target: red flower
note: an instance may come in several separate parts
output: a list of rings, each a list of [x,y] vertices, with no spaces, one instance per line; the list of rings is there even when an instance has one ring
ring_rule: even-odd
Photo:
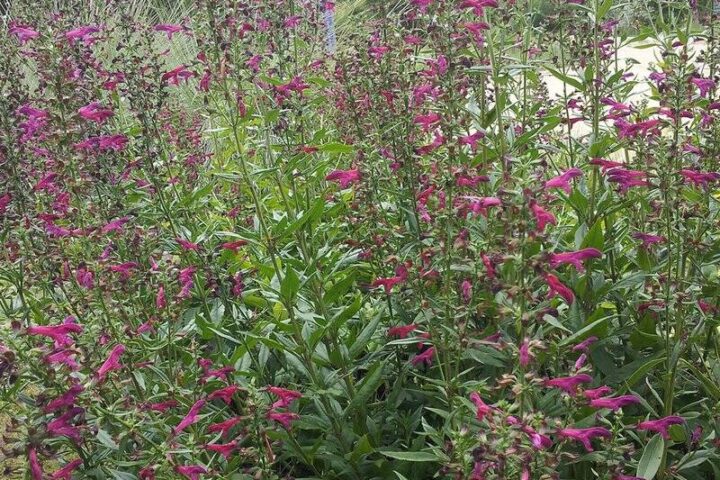
[[[571,191],[570,180],[582,176],[582,171],[577,168],[571,168],[560,175],[553,178],[545,182],[545,188],[561,188],[569,195]]]
[[[208,444],[204,447],[208,450],[219,453],[227,460],[228,460],[231,455],[237,448],[237,442],[238,441],[234,440],[226,444]]]
[[[201,474],[206,474],[207,470],[203,467],[199,465],[191,465],[187,466],[176,466],[175,469],[176,472],[184,476],[190,480],[199,480]]]
[[[199,420],[198,416],[200,411],[205,404],[205,400],[201,399],[194,403],[187,414],[175,428],[174,426],[173,433],[176,435],[183,431],[187,427],[195,423]]]
[[[232,398],[235,393],[239,390],[239,387],[235,385],[231,385],[226,387],[218,389],[213,392],[208,396],[208,400],[221,399],[228,405],[232,402]]]
[[[243,420],[239,417],[235,417],[224,421],[216,423],[210,425],[207,430],[209,433],[213,433],[220,432],[223,437],[227,436],[227,435],[231,429]]]

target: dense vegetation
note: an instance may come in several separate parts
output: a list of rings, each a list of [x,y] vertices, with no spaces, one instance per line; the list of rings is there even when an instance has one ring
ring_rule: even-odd
[[[40,0],[14,3],[0,33],[0,442],[2,478],[54,479],[558,479],[720,479],[720,165],[720,45],[708,5],[667,2],[645,23],[626,21],[628,5],[615,0],[413,0],[407,3],[368,2],[366,16],[351,4],[286,0],[202,0],[177,4]]]

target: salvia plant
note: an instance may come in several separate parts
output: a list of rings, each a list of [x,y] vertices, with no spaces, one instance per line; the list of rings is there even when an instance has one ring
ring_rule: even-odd
[[[39,480],[104,479],[513,479],[704,480],[720,478],[720,50],[720,8],[708,3],[601,0],[419,0],[355,4],[294,0],[203,0],[152,10],[128,1],[34,0],[7,4],[0,43],[0,477]]]

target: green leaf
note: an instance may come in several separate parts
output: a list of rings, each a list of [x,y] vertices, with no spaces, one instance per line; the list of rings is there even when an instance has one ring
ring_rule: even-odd
[[[664,448],[664,443],[662,438],[658,433],[650,440],[644,449],[642,456],[639,462],[636,475],[645,479],[646,480],[652,480],[655,476],[660,466]]]
[[[437,457],[434,453],[421,451],[415,452],[391,451],[380,451],[380,453],[386,456],[394,459],[406,461],[411,462],[439,462],[443,459]]]
[[[383,379],[384,368],[386,364],[385,362],[373,365],[361,382],[352,400],[346,409],[345,416],[352,413],[353,411],[366,404],[371,397],[377,390]]]
[[[585,85],[578,80],[570,77],[558,71],[546,66],[546,70],[552,75],[563,82],[568,84],[572,86],[581,92],[585,90]]]
[[[587,233],[584,238],[581,244],[581,248],[585,248],[590,247],[603,251],[604,247],[604,237],[602,225],[601,220],[597,220],[593,226]]]
[[[284,277],[280,288],[282,297],[289,303],[292,303],[294,300],[300,287],[300,280],[295,271],[290,265],[288,265],[286,271],[285,277]]]
[[[336,154],[347,153],[352,153],[354,149],[353,146],[335,142],[329,143],[319,146],[319,150],[323,152]]]
[[[102,429],[98,429],[96,437],[101,444],[113,450],[117,450],[119,447],[118,445],[106,431]]]

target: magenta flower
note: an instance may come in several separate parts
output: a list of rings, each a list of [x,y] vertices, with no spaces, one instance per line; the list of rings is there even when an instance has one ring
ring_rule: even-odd
[[[657,235],[638,232],[632,233],[632,237],[641,241],[643,248],[649,248],[651,245],[659,243],[665,243],[665,237]]]
[[[392,327],[388,329],[387,334],[388,336],[402,338],[407,338],[409,334],[417,329],[417,325],[413,324],[404,325]]]
[[[178,402],[175,400],[165,400],[167,401],[145,404],[142,409],[164,413],[173,408],[178,406]]]
[[[190,251],[198,251],[200,250],[200,246],[196,243],[180,238],[176,238],[176,240],[181,247],[185,250]]]
[[[109,270],[116,273],[119,273],[122,280],[125,281],[129,279],[131,274],[131,270],[132,270],[138,267],[138,264],[134,262],[127,262],[117,265],[113,265],[109,266]]]
[[[211,424],[206,430],[210,433],[215,433],[220,432],[223,437],[226,437],[231,429],[243,420],[239,417],[235,417],[218,423]]]
[[[542,208],[535,200],[530,200],[530,208],[533,213],[535,217],[538,232],[543,233],[545,228],[547,224],[557,225],[557,221],[555,216],[551,213]]]
[[[122,134],[117,134],[113,135],[107,135],[94,137],[90,137],[83,141],[79,142],[74,145],[77,150],[93,150],[106,151],[111,150],[116,151],[120,151],[124,149],[128,142],[128,138]]]
[[[590,439],[598,437],[609,438],[612,436],[610,431],[602,427],[591,427],[581,429],[567,428],[559,430],[557,433],[560,437],[567,439],[571,439],[582,443],[585,448],[588,452],[592,452],[593,450]]]
[[[207,469],[202,466],[198,465],[190,465],[186,466],[176,466],[175,471],[190,480],[199,480],[201,475],[207,473]]]
[[[668,430],[671,425],[679,425],[684,423],[685,421],[681,416],[672,415],[659,419],[640,422],[637,426],[637,430],[642,430],[653,431],[661,434],[664,439],[670,439]]]
[[[160,286],[157,292],[156,297],[156,307],[159,311],[160,310],[165,308],[167,304],[165,295],[165,291],[163,286]]]
[[[89,104],[79,109],[78,112],[84,119],[92,121],[98,123],[103,123],[114,115],[112,110],[104,107],[98,101],[94,101]]]
[[[273,409],[282,408],[286,408],[290,406],[296,399],[302,398],[301,392],[289,389],[281,388],[282,387],[268,386],[267,391],[279,398],[272,406]]]
[[[81,407],[75,407],[70,409],[65,413],[49,422],[46,427],[47,433],[51,436],[57,437],[64,436],[74,441],[79,444],[81,441],[81,437],[79,429],[70,423],[76,416],[85,412]]]
[[[440,123],[441,119],[440,115],[436,113],[432,112],[425,115],[417,115],[414,119],[414,123],[420,125],[425,132],[429,131],[435,127]]]
[[[519,362],[522,367],[527,367],[530,363],[533,357],[532,353],[530,351],[530,344],[528,339],[526,338],[522,343],[519,349]]]
[[[615,168],[607,171],[607,178],[609,182],[616,183],[618,184],[620,193],[626,193],[630,188],[640,186],[648,186],[649,182],[646,180],[647,174],[644,172],[636,170],[628,170],[624,168]]]
[[[640,403],[640,399],[634,395],[624,395],[612,398],[607,397],[603,398],[592,399],[590,402],[590,406],[594,408],[604,408],[616,411],[621,408],[629,405],[634,404]]]
[[[573,351],[578,351],[587,352],[589,348],[590,344],[591,345],[598,340],[598,336],[591,336],[579,343],[572,348]]]
[[[571,289],[564,285],[559,280],[555,275],[551,274],[545,274],[545,277],[544,277],[549,288],[548,298],[552,298],[558,295],[562,297],[568,304],[572,304],[574,301],[574,294]]]
[[[37,454],[36,448],[32,445],[28,450],[28,459],[30,470],[32,480],[43,480],[43,471],[38,459]]]
[[[528,436],[532,445],[538,450],[550,448],[553,444],[552,440],[548,436],[541,434],[537,432],[529,426],[522,427],[522,429]]]
[[[85,45],[90,45],[96,41],[93,35],[100,32],[100,28],[97,26],[84,26],[65,32],[64,36],[70,44],[74,44],[76,40],[81,40]]]
[[[234,440],[226,444],[207,444],[205,447],[206,449],[214,452],[219,453],[227,460],[237,448],[238,444],[236,440]]]
[[[476,416],[477,420],[482,421],[485,416],[489,414],[495,410],[494,408],[486,404],[477,392],[472,392],[470,395],[470,400],[475,404],[476,408]]]
[[[691,81],[700,91],[700,96],[704,98],[708,95],[709,92],[715,88],[715,83],[712,79],[696,78],[692,78]]]
[[[171,70],[162,75],[161,80],[168,83],[168,85],[173,85],[177,86],[183,81],[187,82],[191,78],[195,75],[192,71],[188,70],[185,65],[181,65]]]
[[[17,37],[21,45],[23,45],[29,41],[39,37],[39,33],[36,31],[28,27],[24,27],[17,25],[13,25],[8,29],[8,33]]]
[[[412,366],[417,366],[420,364],[424,363],[428,366],[432,366],[433,359],[435,352],[435,347],[430,347],[423,352],[418,354],[411,359]]]
[[[472,298],[472,283],[468,280],[466,279],[462,281],[461,287],[461,291],[463,299],[466,304],[470,302]]]
[[[186,32],[189,30],[185,26],[177,24],[158,24],[152,29],[158,32],[162,32],[167,34],[168,40],[171,40],[174,34],[182,32]]]
[[[173,434],[177,435],[189,426],[195,424],[199,419],[199,413],[206,401],[202,399],[195,402],[190,409],[184,418],[180,422],[173,430]]]
[[[560,175],[553,178],[545,182],[545,189],[554,188],[560,188],[564,190],[567,194],[571,194],[571,188],[570,181],[575,178],[580,177],[583,175],[581,170],[577,168],[571,168]]]
[[[350,185],[359,182],[361,179],[361,174],[359,169],[352,169],[348,170],[334,170],[324,178],[328,181],[334,181],[338,182],[341,188],[344,189]]]
[[[218,399],[222,399],[225,403],[229,405],[231,404],[233,395],[239,390],[239,387],[235,385],[229,385],[231,386],[224,387],[214,391],[208,395],[207,399],[210,400]]]
[[[550,258],[550,265],[553,269],[563,264],[570,264],[574,266],[579,273],[585,272],[582,262],[595,258],[599,258],[603,255],[600,251],[594,248],[586,248],[576,251],[556,254],[552,254]]]
[[[463,196],[462,199],[468,201],[468,204],[470,211],[477,215],[480,214],[486,216],[487,214],[487,209],[491,207],[498,207],[502,205],[502,201],[496,197]]]
[[[485,133],[481,131],[478,131],[470,135],[460,136],[458,140],[460,145],[468,145],[473,153],[475,153],[477,149],[478,143],[481,139],[485,137]]]
[[[72,480],[72,472],[78,468],[84,462],[80,459],[76,459],[68,463],[63,467],[51,474],[51,480]]]
[[[51,401],[44,407],[43,411],[46,413],[52,413],[65,408],[74,406],[77,396],[85,389],[79,384],[73,384],[66,392]]]
[[[122,217],[111,221],[102,227],[101,232],[104,236],[105,235],[111,232],[121,232],[124,225],[129,222],[129,217]]]
[[[125,352],[126,348],[123,344],[117,344],[112,350],[109,356],[101,366],[97,372],[97,376],[98,382],[102,382],[105,378],[108,373],[112,371],[121,369],[122,367],[119,360],[121,355]]]
[[[385,293],[389,295],[395,285],[402,283],[406,281],[408,273],[406,268],[401,264],[396,267],[396,274],[394,277],[384,278],[378,278],[370,285],[374,288],[381,286],[383,286],[385,290]]]
[[[298,414],[291,412],[281,412],[269,411],[266,417],[277,422],[281,424],[285,429],[290,430],[292,425],[292,421],[296,420],[300,418]]]
[[[684,169],[679,172],[683,176],[686,183],[691,183],[697,186],[707,187],[709,183],[712,183],[720,180],[720,173],[714,172],[701,172],[693,170],[688,169]]]
[[[497,8],[499,3],[495,0],[464,0],[459,4],[459,8],[464,9],[472,9],[474,14],[479,17],[483,17],[485,8]]]
[[[602,172],[605,173],[606,171],[614,168],[623,167],[624,164],[619,162],[613,161],[608,160],[600,158],[595,158],[588,162],[592,165],[599,166]]]
[[[545,385],[551,387],[558,388],[570,395],[576,395],[578,386],[584,383],[588,383],[592,382],[592,376],[585,374],[579,374],[573,376],[553,378],[545,380]]]
[[[52,339],[56,347],[70,346],[74,342],[69,336],[70,333],[81,333],[83,329],[82,325],[73,322],[68,320],[64,323],[59,325],[27,327],[27,335],[34,335],[45,336]]]

